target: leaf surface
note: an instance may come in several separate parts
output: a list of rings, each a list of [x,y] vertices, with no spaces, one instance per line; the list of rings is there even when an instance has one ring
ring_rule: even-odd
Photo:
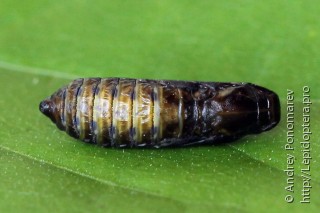
[[[10,0],[3,0],[0,4],[0,72],[0,166],[0,212],[41,212],[52,209],[62,212],[101,212],[129,211],[140,212],[210,212],[214,210],[225,212],[277,212],[282,211],[299,212],[304,211],[315,212],[320,206],[317,194],[320,190],[320,174],[319,161],[320,93],[317,89],[320,65],[317,60],[320,56],[318,5],[315,1],[307,1],[302,4],[285,0],[266,3],[242,1],[235,3],[219,1],[158,1],[91,2],[81,1],[41,1],[33,0],[23,3]],[[220,146],[207,146],[176,149],[105,149],[76,141],[57,129],[38,109],[39,102],[72,79],[78,77],[117,77],[217,81],[240,81],[256,83],[271,89],[279,94],[282,106],[282,120],[274,130],[257,135],[247,136],[236,142]],[[301,174],[303,153],[301,149],[303,113],[302,88],[305,84],[310,87],[311,104],[311,185],[311,204],[300,204],[303,180]],[[287,88],[295,91],[295,151],[291,152],[284,149],[287,140],[286,103]],[[296,157],[294,183],[295,204],[287,204],[284,199],[286,194],[287,178],[285,172],[288,152]]]

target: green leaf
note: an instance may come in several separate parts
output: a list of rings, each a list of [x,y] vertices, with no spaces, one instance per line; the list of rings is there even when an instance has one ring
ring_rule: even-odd
[[[319,209],[320,173],[319,161],[320,93],[317,89],[320,51],[320,22],[318,18],[319,4],[312,0],[303,2],[286,0],[262,2],[258,1],[251,2],[243,0],[235,2],[219,1],[125,1],[117,2],[72,0],[68,1],[28,1],[2,0],[0,4],[0,139],[0,212],[42,212],[50,210],[61,212],[128,212],[202,212],[277,212],[281,211],[300,212],[315,212]],[[78,76],[85,77],[92,76],[217,81],[243,81],[255,83],[276,91],[280,96],[282,107],[282,120],[274,130],[257,135],[247,136],[236,142],[220,146],[209,146],[175,149],[114,149],[102,148],[80,142],[60,131],[38,111],[39,102],[56,90]],[[311,104],[311,204],[300,204],[303,180],[301,174],[303,153],[300,143],[302,139],[302,88],[305,84],[310,87]],[[284,149],[287,138],[286,99],[287,89],[295,90],[295,152]],[[287,166],[287,153],[296,156],[294,183],[294,204],[287,204],[284,199],[286,195],[287,177],[284,171]]]

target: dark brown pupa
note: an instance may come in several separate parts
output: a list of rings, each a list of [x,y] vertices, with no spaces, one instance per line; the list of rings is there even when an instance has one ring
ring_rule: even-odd
[[[62,88],[40,103],[40,111],[51,119],[59,129],[63,130],[73,137],[78,138],[86,142],[95,143],[103,146],[124,147],[150,147],[181,146],[197,144],[211,144],[235,140],[247,134],[254,134],[269,130],[277,125],[280,119],[280,105],[278,96],[273,92],[265,88],[249,83],[222,83],[152,80],[117,78],[86,78],[73,80],[68,86]]]

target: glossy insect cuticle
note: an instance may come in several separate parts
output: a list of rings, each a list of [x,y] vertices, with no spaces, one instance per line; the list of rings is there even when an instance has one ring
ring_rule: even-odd
[[[138,147],[142,146],[153,147],[160,147],[173,145],[178,146],[201,143],[215,143],[234,140],[246,134],[255,134],[272,128],[280,121],[280,105],[278,96],[273,92],[262,87],[247,83],[217,83],[203,82],[159,81],[138,79],[100,78],[88,78],[86,79],[76,79],[66,87],[59,90],[40,104],[40,111],[49,117],[61,130],[65,130],[70,135],[86,142],[95,143],[104,146],[127,147]]]

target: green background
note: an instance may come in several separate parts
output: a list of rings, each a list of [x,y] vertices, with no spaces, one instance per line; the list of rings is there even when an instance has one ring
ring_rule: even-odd
[[[0,212],[42,212],[46,211],[71,212],[169,212],[210,212],[214,211],[229,212],[316,212],[320,207],[319,193],[320,189],[319,115],[320,93],[317,89],[320,65],[320,3],[315,0],[296,1],[286,0],[254,1],[249,0],[227,1],[183,1],[153,0],[98,1],[72,0],[68,1],[30,0],[25,1],[0,0],[0,197]],[[210,81],[238,81],[250,82],[270,88],[280,95],[282,106],[282,120],[278,127],[266,133],[248,136],[236,142],[222,146],[213,146],[176,149],[105,149],[78,142],[60,131],[37,110],[39,102],[75,77],[96,77],[94,76]],[[300,204],[302,184],[301,171],[301,157],[302,91],[303,84],[311,87],[312,109],[311,126],[312,130],[311,171],[312,177],[311,204]],[[287,153],[293,153],[283,150],[286,139],[286,98],[287,88],[295,91],[295,166],[294,204],[288,204],[284,201],[286,181],[285,169]]]

